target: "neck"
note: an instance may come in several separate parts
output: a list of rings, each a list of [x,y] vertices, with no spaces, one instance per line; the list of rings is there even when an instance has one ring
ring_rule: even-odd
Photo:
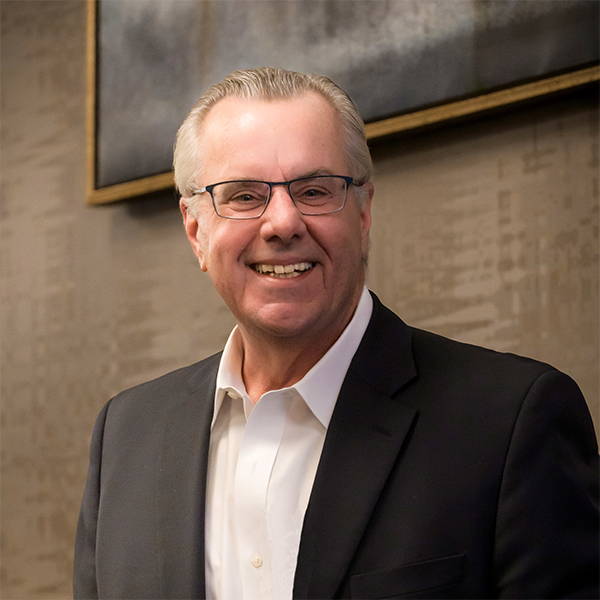
[[[243,352],[242,377],[248,394],[252,401],[256,404],[263,394],[270,391],[289,387],[300,381],[334,344],[351,320],[352,315],[328,336],[322,336],[317,340],[313,339],[300,341],[296,338],[276,338],[240,328]]]

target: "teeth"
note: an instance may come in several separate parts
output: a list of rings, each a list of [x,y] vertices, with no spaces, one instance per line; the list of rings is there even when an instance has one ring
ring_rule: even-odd
[[[253,267],[257,272],[283,278],[297,276],[303,272],[309,270],[314,266],[313,263],[305,262],[285,265],[258,264],[254,264]]]

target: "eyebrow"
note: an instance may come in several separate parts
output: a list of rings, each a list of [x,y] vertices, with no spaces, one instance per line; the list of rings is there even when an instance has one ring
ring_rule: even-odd
[[[289,181],[294,181],[294,180],[312,177],[327,176],[334,176],[339,175],[329,169],[325,168],[320,168],[302,175],[297,176],[290,179]],[[250,182],[257,181],[261,182],[265,180],[262,180],[251,177],[238,177],[236,178],[232,178],[227,180],[221,183],[234,182]]]
[[[337,175],[337,174],[328,169],[322,168],[321,168],[306,174],[307,175],[301,176],[304,177],[313,177],[327,175]]]

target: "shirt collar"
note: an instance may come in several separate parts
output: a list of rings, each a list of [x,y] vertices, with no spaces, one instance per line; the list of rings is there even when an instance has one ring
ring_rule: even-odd
[[[326,429],[328,427],[342,384],[352,359],[361,341],[370,320],[373,304],[372,297],[365,286],[352,319],[336,342],[302,379],[291,387],[302,397],[312,412]],[[230,335],[225,346],[217,375],[214,412],[211,428],[215,421],[226,393],[235,398],[243,398],[245,414],[248,417],[254,405],[248,395],[241,375],[242,359],[242,349],[239,328],[236,326]]]

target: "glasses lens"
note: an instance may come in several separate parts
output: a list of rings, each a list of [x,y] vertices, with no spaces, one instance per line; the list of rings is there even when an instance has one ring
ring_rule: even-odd
[[[216,211],[219,215],[225,217],[242,219],[247,218],[254,218],[262,213],[267,202],[269,194],[269,187],[266,183],[251,181],[238,181],[236,182],[228,182],[215,185],[213,189],[212,194]]]
[[[342,177],[330,176],[316,177],[297,180],[290,184],[290,192],[295,203],[302,214],[309,215],[325,214],[338,211],[344,206],[346,195],[347,186],[346,182]]]

